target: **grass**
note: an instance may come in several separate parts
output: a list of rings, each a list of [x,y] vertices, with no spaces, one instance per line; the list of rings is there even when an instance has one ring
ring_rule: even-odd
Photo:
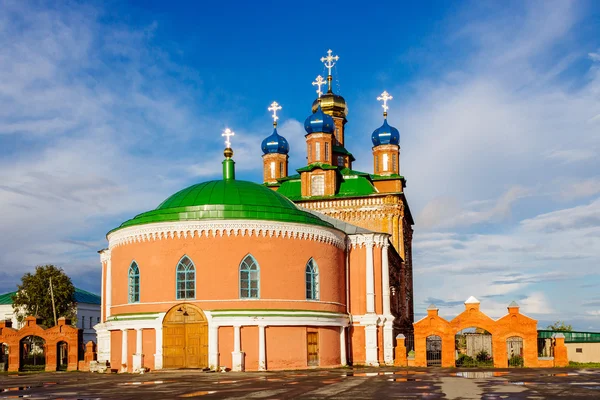
[[[568,366],[570,367],[579,368],[600,368],[600,362],[593,362],[583,363],[570,361]]]

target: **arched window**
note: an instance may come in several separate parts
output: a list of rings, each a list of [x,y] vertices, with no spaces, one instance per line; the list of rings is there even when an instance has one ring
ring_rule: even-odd
[[[257,262],[251,255],[247,255],[242,261],[240,265],[240,298],[254,298],[258,299],[260,294],[260,268]]]
[[[129,303],[135,303],[140,301],[139,274],[139,269],[137,264],[134,260],[131,265],[129,269],[128,278],[128,295]],[[90,323],[90,329],[91,327],[91,321]]]
[[[306,283],[306,300],[319,300],[319,281],[318,268],[316,262],[311,258],[306,265],[305,273]]]
[[[184,255],[177,265],[176,282],[177,299],[195,299],[195,267],[191,259]]]

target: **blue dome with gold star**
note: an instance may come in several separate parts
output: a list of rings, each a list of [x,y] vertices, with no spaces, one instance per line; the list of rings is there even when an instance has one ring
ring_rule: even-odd
[[[307,134],[316,133],[333,133],[335,129],[334,121],[332,117],[322,111],[320,104],[314,113],[308,117],[305,121],[304,126]]]
[[[383,125],[375,130],[372,134],[372,142],[374,146],[376,146],[388,144],[399,145],[400,140],[400,136],[399,132],[396,128],[391,126],[387,123],[387,119],[384,119]]]
[[[262,141],[261,147],[264,154],[275,153],[284,154],[288,154],[289,150],[289,145],[287,141],[283,136],[279,135],[276,128],[274,128],[273,133]]]

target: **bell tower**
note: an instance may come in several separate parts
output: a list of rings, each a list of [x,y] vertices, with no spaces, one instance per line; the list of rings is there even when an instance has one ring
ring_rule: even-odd
[[[263,140],[261,147],[263,152],[263,180],[266,185],[276,185],[278,179],[283,178],[288,176],[289,145],[286,139],[277,133],[277,120],[279,119],[276,112],[283,108],[278,103],[274,101],[267,110],[272,111],[273,125],[274,129],[272,134]]]
[[[345,99],[340,95],[333,93],[332,86],[332,69],[336,64],[340,57],[332,55],[332,50],[327,50],[327,56],[321,57],[320,60],[328,70],[327,82],[319,75],[313,85],[318,85],[318,99],[313,102],[312,107],[313,114],[320,105],[323,112],[333,118],[334,126],[332,144],[332,157],[331,164],[335,166],[346,167],[351,169],[351,163],[355,160],[351,153],[346,150],[345,145],[345,125],[347,122],[347,107]],[[320,87],[327,84],[327,92],[323,94]]]
[[[400,175],[399,156],[400,145],[399,147],[400,136],[399,132],[396,128],[389,125],[387,121],[387,111],[389,108],[386,103],[393,98],[386,90],[376,99],[383,102],[382,106],[384,110],[383,114],[384,120],[383,124],[372,133],[373,153],[374,175],[389,176]]]

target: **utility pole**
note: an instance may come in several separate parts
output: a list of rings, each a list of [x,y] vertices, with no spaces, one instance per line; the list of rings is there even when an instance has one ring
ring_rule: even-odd
[[[54,319],[54,324],[56,327],[57,323],[57,319],[56,314],[55,303],[53,293],[53,289],[51,277],[50,278],[50,289],[52,304]]]

